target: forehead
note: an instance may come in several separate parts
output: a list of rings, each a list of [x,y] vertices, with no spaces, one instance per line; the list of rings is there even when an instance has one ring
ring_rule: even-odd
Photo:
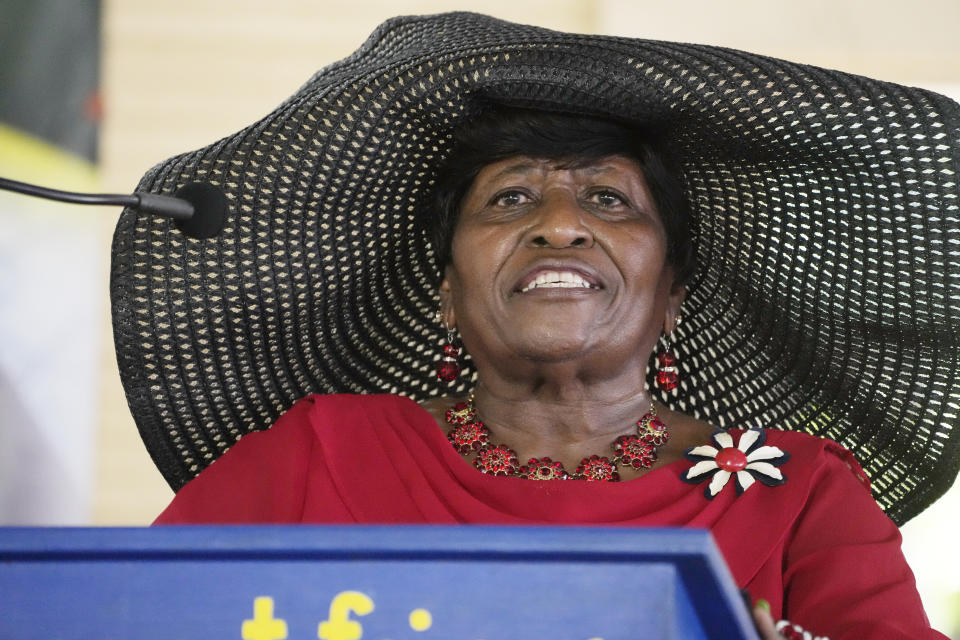
[[[562,173],[584,178],[605,177],[635,180],[645,183],[645,176],[639,163],[631,158],[620,155],[607,156],[598,158],[582,157],[546,158],[522,155],[518,155],[487,164],[480,170],[474,180],[474,184],[512,177],[527,177],[536,178],[558,173]]]

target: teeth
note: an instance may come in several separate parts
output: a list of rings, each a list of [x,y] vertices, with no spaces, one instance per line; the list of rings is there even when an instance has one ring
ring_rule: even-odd
[[[523,288],[520,292],[525,292],[537,288],[593,288],[590,284],[579,275],[573,272],[565,271],[546,271],[537,275],[535,279]]]

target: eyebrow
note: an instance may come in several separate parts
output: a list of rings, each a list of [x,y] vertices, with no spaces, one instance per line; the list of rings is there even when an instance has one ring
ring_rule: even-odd
[[[574,167],[572,170],[576,172],[580,172],[590,174],[596,174],[605,173],[615,169],[612,165],[588,165],[580,167]]]
[[[521,163],[512,164],[502,169],[492,176],[490,177],[494,179],[504,176],[515,175],[522,175],[532,173],[541,169],[542,165],[540,163],[526,162],[519,162]]]

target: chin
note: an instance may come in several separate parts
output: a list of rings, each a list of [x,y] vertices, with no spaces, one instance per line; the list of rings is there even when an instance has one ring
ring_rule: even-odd
[[[588,341],[585,336],[578,336],[568,333],[559,335],[551,332],[546,334],[525,336],[516,351],[520,355],[526,359],[536,362],[566,362],[577,358],[588,352]]]

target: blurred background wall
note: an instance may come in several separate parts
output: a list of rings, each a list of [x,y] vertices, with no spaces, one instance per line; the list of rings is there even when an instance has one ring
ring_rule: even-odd
[[[89,520],[94,492],[94,451],[97,430],[102,314],[104,252],[102,222],[96,211],[83,216],[47,201],[0,192],[0,413],[0,522],[62,523]],[[0,2],[0,176],[57,185],[62,189],[91,190],[97,186],[101,20],[99,0],[52,1],[4,0]]]
[[[104,0],[98,3],[102,36],[101,59],[102,119],[97,174],[102,191],[130,192],[147,168],[168,156],[211,143],[265,115],[319,68],[352,52],[380,21],[394,15],[466,9],[558,29],[723,45],[934,89],[960,99],[960,3],[956,0],[808,0],[802,3],[770,0],[658,0],[555,0],[463,2],[427,0],[325,2],[316,0]],[[127,410],[113,356],[107,295],[107,269],[110,235],[116,211],[71,213],[84,221],[80,240],[92,233],[94,249],[77,268],[88,270],[86,294],[58,312],[80,324],[74,338],[100,354],[76,370],[77,396],[91,408],[52,401],[48,410],[57,414],[49,422],[80,436],[73,446],[76,458],[87,456],[69,476],[56,476],[74,508],[60,512],[59,522],[76,524],[147,525],[173,496],[143,448]],[[956,487],[949,496],[904,527],[905,551],[916,572],[925,602],[936,625],[960,638],[956,612],[960,611],[960,556],[953,541],[960,518],[960,492]],[[0,324],[19,318],[26,325],[35,320],[36,307],[0,287]],[[53,176],[15,175],[20,163],[11,161],[9,140],[0,138],[0,164],[5,176],[66,186]],[[0,423],[0,435],[9,434],[28,425]],[[50,285],[41,278],[19,283],[34,290]],[[19,522],[49,522],[43,515],[27,514]],[[9,5],[0,9],[0,19],[16,20]],[[57,3],[52,0],[35,0],[34,4]],[[47,473],[38,467],[35,472],[40,479]],[[0,252],[0,277],[5,263]]]

